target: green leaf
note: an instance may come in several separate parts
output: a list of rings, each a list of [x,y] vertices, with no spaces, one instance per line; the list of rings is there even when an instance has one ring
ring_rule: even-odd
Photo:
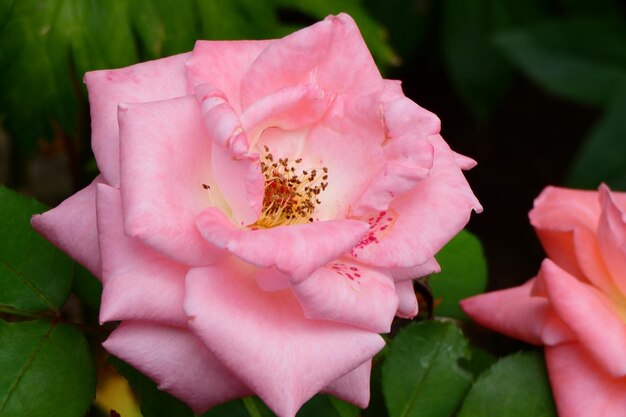
[[[126,363],[115,357],[110,357],[109,362],[117,369],[120,374],[126,378],[137,396],[140,403],[141,410],[143,417],[175,416],[178,417],[192,417],[195,415],[190,408],[179,400],[173,397],[167,393],[158,389],[154,382]]]
[[[592,1],[586,0],[559,0],[559,3],[569,12],[577,15],[584,16],[596,15],[597,16],[619,16],[620,11],[616,0],[596,0]]]
[[[435,256],[443,271],[429,278],[429,282],[435,301],[435,315],[461,319],[468,318],[462,311],[459,305],[459,300],[484,292],[487,282],[487,265],[480,240],[469,232],[463,230],[457,235]]]
[[[497,31],[540,18],[544,14],[542,2],[537,0],[520,2],[504,2],[497,0],[447,0],[443,2],[442,47],[447,70],[460,96],[477,117],[483,119],[487,118],[500,102],[505,92],[512,75],[511,67],[493,44],[492,38]]]
[[[25,312],[36,312],[48,310],[57,311],[69,293],[72,277],[72,261],[33,230],[30,224],[31,215],[47,210],[43,204],[0,186],[0,307],[19,310]]]
[[[352,405],[328,395],[317,395],[303,405],[303,406],[297,414],[297,417],[317,417],[321,416],[328,417],[354,417],[358,416],[360,409]]]
[[[383,391],[390,417],[448,417],[457,409],[472,381],[472,376],[457,365],[458,359],[469,357],[468,343],[458,328],[451,323],[432,321],[430,322],[414,323],[401,330],[392,342],[382,368]]]
[[[548,417],[557,416],[552,396],[543,358],[540,352],[535,351],[511,355],[498,361],[475,382],[467,396],[458,417],[517,417],[521,416]]]
[[[263,39],[276,37],[284,34],[274,9],[269,1],[243,0],[198,0],[198,5],[202,21],[203,37],[207,39]]]
[[[53,415],[68,417],[79,417],[85,414],[95,394],[95,368],[86,342],[82,334],[72,327],[63,324],[35,321],[10,323],[0,320],[0,397],[0,414],[4,417],[49,417]]]
[[[472,345],[470,345],[471,356],[469,360],[465,360],[463,359],[459,361],[460,365],[465,369],[469,371],[476,377],[477,377],[496,362],[497,357],[484,350]]]
[[[502,33],[497,38],[497,43],[513,62],[523,70],[529,77],[551,93],[586,104],[599,105],[610,104],[615,98],[616,94],[626,87],[626,47],[626,26],[622,21],[611,19],[571,19],[547,23],[528,29]]]
[[[101,282],[82,266],[78,264],[75,264],[75,268],[74,279],[72,283],[72,292],[78,296],[80,300],[95,312],[99,311],[102,292],[102,286]]]
[[[600,183],[604,182],[618,190],[626,190],[626,91],[611,105],[578,151],[574,159],[567,183],[570,187],[596,189]]]

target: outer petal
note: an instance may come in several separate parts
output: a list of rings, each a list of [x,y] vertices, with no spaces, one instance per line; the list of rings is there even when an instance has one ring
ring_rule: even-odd
[[[424,276],[441,272],[441,268],[434,256],[422,264],[412,267],[381,268],[390,273],[396,282],[398,281],[413,280]]]
[[[294,282],[291,286],[292,291],[302,306],[304,313],[307,318],[333,321],[351,325],[378,333],[385,333],[390,331],[391,322],[398,308],[398,297],[395,290],[392,278],[369,268],[351,262],[335,261],[317,270],[310,276],[299,282]]]
[[[604,260],[614,282],[621,291],[622,301],[626,295],[626,215],[613,198],[609,188],[602,184],[599,191],[602,210],[598,227],[598,238]]]
[[[545,353],[549,375],[559,415],[569,417],[622,417],[626,408],[626,378],[616,378],[607,373],[603,368],[596,363],[586,350],[577,344],[572,343],[551,347],[547,347]]]
[[[188,265],[204,265],[214,262],[220,255],[221,251],[202,239],[194,224],[195,216],[206,207],[213,205],[224,206],[212,176],[210,164],[211,149],[195,97],[189,96],[181,98],[152,103],[128,105],[120,109],[121,164],[122,181],[121,188],[125,219],[125,231],[130,236],[138,237],[147,244],[171,258]],[[211,190],[207,191],[202,184],[210,184]]]
[[[370,359],[365,362],[354,370],[336,380],[326,387],[322,392],[333,395],[346,401],[354,404],[363,409],[368,406],[370,397],[370,378],[372,362]]]
[[[186,63],[188,86],[188,92],[193,92],[196,85],[206,83],[219,87],[229,101],[237,111],[241,113],[241,80],[250,66],[262,51],[274,41],[268,40],[261,40],[257,41],[197,41],[190,59]]]
[[[438,134],[440,130],[440,120],[433,114],[423,109],[406,97],[402,97],[387,103],[381,104],[385,136],[382,144],[387,162],[383,168],[376,174],[363,193],[354,204],[351,211],[351,215],[360,216],[369,211],[382,211],[387,209],[394,198],[412,189],[421,180],[427,177],[433,165],[433,146],[427,139],[432,135]]]
[[[135,367],[155,381],[160,389],[166,391],[188,404],[195,412],[199,414],[216,405],[234,399],[243,397],[251,394],[250,390],[244,385],[213,355],[206,348],[195,336],[185,329],[144,322],[125,321],[115,330],[103,344],[108,351]]]
[[[230,260],[221,265],[192,269],[187,277],[185,310],[191,318],[190,326],[209,348],[235,375],[249,386],[281,417],[293,417],[301,405],[317,392],[358,367],[380,350],[384,344],[379,335],[352,327],[304,318],[297,302],[288,291],[262,292],[250,276],[253,272],[250,267],[238,261]]]
[[[413,285],[413,281],[409,280],[395,282],[395,287],[399,301],[397,315],[399,317],[411,319],[417,315],[419,311],[419,307],[415,292]]]
[[[538,279],[543,280],[552,308],[571,329],[582,346],[611,374],[619,377],[626,376],[626,343],[626,325],[624,321],[625,314],[621,319],[610,301],[599,291],[595,287],[582,283],[549,260],[545,260]]]
[[[203,237],[212,244],[226,249],[243,260],[261,267],[268,268],[275,266],[278,270],[291,276],[293,280],[299,281],[309,276],[318,268],[338,258],[345,253],[359,241],[368,228],[368,224],[354,220],[338,220],[286,226],[280,226],[269,229],[249,230],[237,229],[219,209],[209,208],[198,216],[196,223]]]
[[[469,316],[483,326],[517,339],[537,345],[545,344],[551,345],[573,340],[574,337],[564,323],[555,316],[550,307],[548,300],[541,297],[531,297],[530,293],[535,282],[534,278],[521,286],[479,295],[461,301],[461,307]]]
[[[86,73],[84,79],[89,93],[92,133],[92,147],[100,170],[107,183],[115,187],[119,187],[119,149],[117,107],[119,103],[139,103],[166,99],[186,95],[185,61],[191,56],[187,53],[147,62],[120,69],[95,71]]]
[[[98,176],[90,185],[67,199],[58,206],[40,215],[33,216],[31,222],[33,227],[48,240],[65,252],[99,278],[101,277],[101,269],[100,250],[98,242],[98,234],[96,220],[96,185],[102,182],[102,177]]]
[[[471,209],[481,212],[482,208],[473,194],[449,147],[440,136],[432,136],[431,140],[435,150],[433,167],[428,178],[419,182],[413,189],[394,200],[390,210],[396,212],[397,218],[392,226],[382,238],[371,239],[360,244],[353,250],[352,255],[361,262],[383,267],[409,267],[422,264],[435,255],[448,240],[462,229],[470,218]]]
[[[104,287],[100,312],[100,321],[131,320],[146,320],[185,327],[187,320],[182,308],[184,292],[184,281],[188,268],[169,259],[149,248],[136,238],[128,237],[124,234],[121,197],[119,191],[104,184],[99,184],[97,190],[98,227],[102,260],[102,274]]]
[[[347,14],[339,14],[301,30],[274,42],[263,51],[251,66],[242,81],[242,101],[244,109],[260,98],[289,85],[315,83],[331,93],[352,94],[364,95],[382,89],[383,81],[354,21]]]

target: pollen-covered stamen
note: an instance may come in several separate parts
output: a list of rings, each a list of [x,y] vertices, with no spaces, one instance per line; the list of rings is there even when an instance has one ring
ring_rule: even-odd
[[[321,192],[325,190],[328,185],[328,167],[321,168],[322,174],[317,169],[299,170],[298,165],[302,163],[302,159],[289,160],[289,158],[281,158],[275,159],[269,148],[264,146],[265,153],[261,159],[261,168],[264,179],[264,194],[262,211],[257,221],[249,227],[254,228],[269,228],[282,225],[301,224],[313,221],[313,214],[317,205],[321,203],[318,197]]]

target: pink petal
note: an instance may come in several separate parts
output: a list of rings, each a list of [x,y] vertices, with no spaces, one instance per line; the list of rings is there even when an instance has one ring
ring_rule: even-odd
[[[190,326],[209,348],[237,377],[243,381],[280,417],[292,417],[304,402],[342,376],[355,369],[368,360],[383,347],[384,343],[380,335],[352,327],[330,322],[306,319],[298,303],[288,291],[272,292],[262,292],[252,278],[253,268],[231,258],[225,263],[209,267],[192,269],[187,277],[187,288],[184,309],[191,318]]]
[[[352,371],[339,378],[324,388],[322,392],[335,396],[343,400],[351,403],[363,409],[368,406],[370,397],[370,379],[372,360],[368,360]]]
[[[127,362],[155,381],[160,389],[165,391],[185,402],[198,414],[218,404],[250,395],[250,390],[244,385],[191,333],[186,329],[145,322],[125,321],[110,335],[103,345],[109,352]]]
[[[241,81],[249,67],[263,50],[274,41],[268,40],[259,40],[257,41],[197,41],[190,59],[186,63],[188,86],[189,92],[194,91],[196,85],[206,83],[214,86],[222,91],[227,99],[237,111],[241,113]]]
[[[470,188],[462,172],[456,164],[453,153],[443,139],[437,135],[430,138],[435,150],[433,167],[428,178],[421,181],[411,190],[393,200],[390,210],[397,217],[384,236],[358,246],[353,250],[352,255],[359,261],[382,267],[409,267],[422,264],[432,257],[457,233],[463,228],[469,219],[472,210],[479,212],[482,208]]]
[[[387,160],[385,164],[374,176],[362,194],[352,206],[351,215],[356,216],[362,216],[371,211],[377,212],[387,210],[394,198],[414,188],[417,183],[428,176],[433,165],[434,148],[428,139],[431,135],[438,134],[440,129],[440,121],[435,115],[423,109],[406,97],[382,104],[384,131],[383,149]]]
[[[224,248],[245,261],[264,268],[276,267],[280,271],[291,276],[293,280],[299,281],[309,276],[318,268],[338,258],[352,248],[361,238],[368,228],[366,223],[354,220],[337,220],[276,227],[269,229],[245,230],[237,229],[219,209],[211,208],[202,212],[198,217],[196,223],[203,237],[209,242],[217,247]]]
[[[42,214],[32,216],[31,223],[34,229],[56,246],[65,252],[74,260],[85,267],[93,274],[100,279],[101,275],[101,269],[100,250],[98,242],[98,234],[96,220],[96,185],[104,180],[99,175],[90,185],[67,199],[56,207]]]
[[[232,216],[236,222],[243,225],[254,223],[258,217],[262,208],[264,181],[257,154],[250,154],[250,145],[246,134],[243,129],[238,116],[221,91],[217,90],[206,84],[196,85],[196,96],[201,106],[203,120],[212,146],[211,164],[213,174],[222,194],[232,211]]]
[[[412,280],[429,275],[441,272],[441,268],[434,256],[422,264],[412,267],[410,267],[380,268],[389,272],[396,282],[408,280]]]
[[[477,165],[477,162],[471,158],[455,152],[453,151],[457,165],[463,170],[469,170],[473,168]]]
[[[396,314],[398,317],[410,319],[414,318],[419,313],[419,308],[418,303],[413,285],[413,281],[409,280],[395,282],[395,287],[399,300],[398,309]]]
[[[321,121],[314,125],[306,138],[301,155],[303,159],[302,166],[328,167],[328,188],[318,196],[322,204],[316,208],[316,215],[323,219],[346,217],[359,196],[366,190],[374,177],[384,175],[384,169],[387,162],[382,145],[385,139],[384,128],[380,114],[381,92],[364,97],[360,96],[339,96]],[[398,167],[398,176],[410,175]]]
[[[304,314],[307,318],[333,321],[350,325],[378,333],[386,333],[390,331],[391,322],[398,308],[398,297],[395,290],[392,278],[369,268],[348,261],[338,260],[320,268],[307,278],[299,282],[294,282],[291,286],[292,291],[302,307]]]
[[[119,190],[110,187],[104,184],[99,184],[97,190],[98,227],[102,260],[102,277],[104,286],[100,314],[100,322],[123,320],[146,320],[185,327],[187,320],[182,308],[184,292],[184,279],[188,269],[150,249],[136,238],[128,237],[124,234],[122,204]]]
[[[616,378],[608,373],[594,361],[584,348],[575,343],[570,343],[546,348],[545,353],[548,371],[559,415],[566,417],[623,417],[626,409],[626,377]]]
[[[521,286],[509,289],[491,292],[475,296],[461,301],[461,307],[471,318],[483,326],[517,339],[537,345],[545,344],[550,345],[572,340],[573,336],[565,324],[560,321],[553,312],[548,301],[542,297],[532,297],[530,294],[535,282],[534,278]]]
[[[602,259],[596,235],[596,227],[600,213],[597,193],[589,191],[583,191],[564,189],[553,187],[547,187],[535,201],[535,206],[529,215],[548,257],[569,273],[581,280],[590,282],[609,293],[615,292],[615,286]]]
[[[534,200],[534,208],[530,211],[529,215],[532,225],[537,229],[545,229],[553,231],[570,231],[578,227],[585,227],[591,230],[595,230],[600,212],[600,208],[597,197],[597,193],[593,191],[586,191],[576,190],[554,187],[549,186],[545,188],[539,196]]]
[[[186,94],[185,62],[191,55],[187,53],[147,62],[116,70],[106,70],[87,72],[84,78],[89,94],[92,134],[92,147],[100,170],[106,182],[115,187],[119,186],[120,171],[119,164],[120,157],[119,150],[117,107],[119,103],[140,103],[178,97]]]
[[[255,142],[264,130],[270,127],[276,127],[286,130],[294,130],[308,126],[318,121],[327,110],[330,104],[331,97],[314,84],[298,84],[298,85],[286,87],[268,95],[250,105],[243,113],[241,117],[242,125],[248,136]]]
[[[592,286],[579,281],[547,259],[543,263],[538,279],[543,281],[552,307],[555,312],[570,328],[582,346],[605,368],[607,372],[615,376],[626,376],[626,361],[615,359],[626,357],[626,325],[623,318],[618,316],[615,308],[607,297]]]
[[[125,220],[125,231],[130,236],[137,237],[156,250],[179,262],[191,265],[205,265],[213,262],[221,256],[222,251],[206,242],[197,231],[194,222],[196,215],[205,208],[213,205],[224,206],[211,171],[211,145],[202,122],[199,107],[194,97],[189,96],[181,98],[158,102],[128,105],[120,108],[121,169],[122,181],[121,189]],[[212,190],[206,190],[203,184],[209,185]]]
[[[344,13],[327,19],[274,42],[263,51],[251,66],[242,81],[242,101],[244,109],[261,98],[286,86],[313,82],[333,94],[354,94],[365,95],[383,88],[383,80],[352,18]]]
[[[609,271],[613,281],[617,286],[621,292],[622,298],[626,295],[626,215],[613,198],[611,193],[607,186],[601,185],[599,193],[602,210],[598,227],[598,238],[604,261]]]

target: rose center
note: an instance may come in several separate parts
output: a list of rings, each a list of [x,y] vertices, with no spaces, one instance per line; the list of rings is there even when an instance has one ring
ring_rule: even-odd
[[[312,169],[305,170],[298,167],[302,162],[301,158],[293,160],[286,158],[275,159],[267,146],[264,146],[265,152],[261,160],[261,167],[264,178],[264,193],[262,211],[257,221],[249,227],[254,228],[268,228],[285,225],[301,224],[314,221],[313,214],[317,206],[321,203],[318,197],[321,192],[325,190],[328,185],[328,168]]]

